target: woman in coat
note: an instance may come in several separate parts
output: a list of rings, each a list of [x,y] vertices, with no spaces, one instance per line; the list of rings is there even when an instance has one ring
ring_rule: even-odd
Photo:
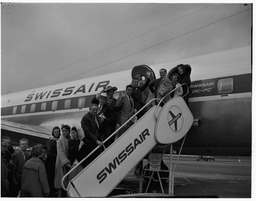
[[[38,144],[33,147],[32,150],[31,154],[32,158],[29,159],[24,165],[22,175],[21,184],[21,188],[20,197],[44,197],[48,196],[50,191],[47,177],[44,163],[42,159],[43,155],[45,155],[44,150],[44,148],[42,144]]]
[[[186,96],[183,97],[186,103],[188,104],[188,94],[187,94],[189,90],[191,83],[190,75],[191,73],[191,66],[187,64],[183,65],[184,64],[180,64],[179,66],[178,64],[178,71],[180,78],[179,83],[182,84],[184,83],[187,84],[182,86],[183,90],[183,94]]]
[[[82,145],[83,145],[83,141],[80,140],[79,137],[78,131],[76,127],[72,127],[71,130],[69,144],[68,155],[68,159],[69,159],[71,164],[71,168],[74,168],[78,163],[78,153]],[[71,181],[72,177],[73,178],[83,169],[81,165],[79,167],[75,167],[77,168],[71,172],[68,177],[68,181]]]
[[[62,177],[70,170],[71,166],[70,162],[68,158],[68,142],[70,131],[70,126],[66,125],[63,125],[61,129],[62,130],[62,134],[60,138],[58,139],[57,144],[57,155],[55,167],[55,175],[54,186],[57,190],[58,194],[58,197],[64,197],[66,196],[66,192],[62,189],[61,180],[62,182]]]
[[[173,88],[172,82],[167,75],[164,79],[163,77],[162,83],[161,81],[159,88],[157,90],[157,98],[162,99],[164,97],[165,97],[163,101],[160,105],[163,106],[165,102],[166,103],[171,97],[170,94],[168,94]]]
[[[59,139],[60,135],[60,128],[57,126],[52,129],[52,135],[46,144],[47,150],[47,158],[45,162],[45,166],[47,174],[50,189],[50,193],[49,197],[55,197],[54,178],[55,180],[55,168],[57,153],[57,140]]]

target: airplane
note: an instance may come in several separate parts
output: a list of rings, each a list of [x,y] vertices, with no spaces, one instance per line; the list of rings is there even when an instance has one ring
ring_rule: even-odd
[[[147,65],[143,64],[138,66],[151,72],[151,80],[154,80],[160,69],[165,68],[170,72],[175,71],[175,67],[179,64],[188,64],[192,67],[191,76],[192,81],[189,92],[189,107],[194,117],[194,123],[187,135],[183,149],[181,154],[218,155],[232,155],[251,156],[252,140],[252,110],[252,75],[251,52],[251,46],[237,48],[220,51],[198,56],[156,65]],[[119,89],[113,95],[117,98],[125,91],[125,87],[132,82],[133,69],[120,72],[112,73],[44,87],[3,95],[1,99],[1,136],[8,135],[17,143],[20,138],[28,138],[31,146],[38,143],[46,143],[50,136],[52,128],[64,124],[78,127],[80,134],[83,134],[80,124],[82,118],[88,110],[88,108],[94,96],[108,86],[115,86]],[[181,141],[177,141],[174,145],[174,151],[180,147]]]

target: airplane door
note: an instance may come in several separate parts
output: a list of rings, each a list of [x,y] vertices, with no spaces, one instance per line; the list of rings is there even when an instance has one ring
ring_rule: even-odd
[[[151,75],[150,76],[150,82],[151,82],[156,79],[155,73],[154,72],[149,66],[145,65],[137,65],[139,66],[135,66],[132,70],[131,74],[132,78],[136,78],[134,77],[138,74],[141,74],[142,76],[142,80],[144,80],[145,82],[147,75],[147,74],[149,71]]]
[[[150,82],[150,83],[154,80],[156,79],[155,73],[154,72],[149,66],[145,65],[138,65],[133,68],[131,73],[132,79],[136,77],[137,74],[140,74],[142,76],[141,87],[146,81],[147,76],[148,78],[148,73],[150,73],[150,78],[149,76]],[[153,98],[154,98],[154,96],[151,92],[148,87],[142,93],[142,98],[144,102],[147,102]]]

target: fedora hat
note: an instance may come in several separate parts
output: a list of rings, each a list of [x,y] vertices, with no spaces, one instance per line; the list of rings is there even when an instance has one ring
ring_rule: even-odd
[[[103,91],[105,92],[112,91],[110,90],[116,91],[117,89],[117,87],[113,86],[114,87],[110,86],[106,86],[108,87]]]

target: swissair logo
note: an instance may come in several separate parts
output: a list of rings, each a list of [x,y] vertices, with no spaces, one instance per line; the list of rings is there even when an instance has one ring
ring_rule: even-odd
[[[169,111],[168,114],[168,121],[169,127],[170,127],[172,131],[177,132],[179,132],[181,129],[183,125],[183,120],[184,122],[183,118],[182,113],[179,107],[175,106],[172,106]]]

